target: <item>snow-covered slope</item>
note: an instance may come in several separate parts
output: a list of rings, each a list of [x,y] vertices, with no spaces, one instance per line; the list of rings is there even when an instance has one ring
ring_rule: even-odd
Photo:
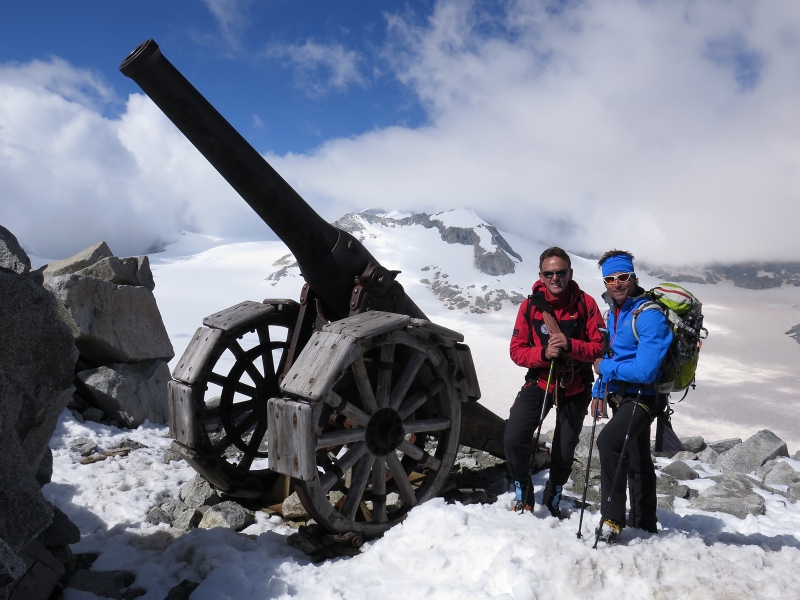
[[[435,215],[370,212],[346,215],[337,224],[362,239],[372,254],[387,268],[400,270],[399,280],[409,295],[432,320],[463,333],[474,354],[485,405],[505,418],[525,373],[508,359],[508,344],[519,301],[527,295],[538,274],[538,257],[545,247],[533,240],[498,231],[470,210],[457,210]],[[710,335],[703,348],[696,388],[678,408],[673,420],[679,435],[703,435],[709,438],[740,436],[761,428],[770,428],[793,446],[800,446],[800,345],[784,333],[800,322],[800,288],[793,285],[758,290],[739,288],[728,280],[712,285],[685,283],[703,302]],[[155,292],[178,358],[204,316],[244,300],[262,300],[269,297],[298,298],[303,279],[283,243],[245,241],[228,243],[187,233],[179,243],[151,257],[157,285]],[[575,281],[598,300],[604,290],[595,260],[572,256]],[[660,279],[640,273],[643,287],[654,286]]]

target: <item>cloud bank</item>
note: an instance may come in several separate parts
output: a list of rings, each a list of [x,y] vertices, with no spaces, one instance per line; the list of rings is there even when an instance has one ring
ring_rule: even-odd
[[[273,165],[326,219],[368,207],[433,211],[468,206],[503,229],[576,250],[599,252],[615,245],[651,262],[672,264],[759,259],[800,260],[800,245],[795,241],[800,223],[800,111],[800,5],[790,2],[754,3],[742,0],[674,1],[592,0],[558,3],[530,0],[493,4],[440,0],[428,20],[387,14],[387,41],[382,53],[385,70],[414,92],[428,114],[428,123],[420,128],[390,127],[347,138],[330,140],[312,153],[267,157]],[[0,222],[17,234],[26,249],[41,256],[63,256],[104,238],[118,254],[140,252],[187,229],[218,235],[264,235],[266,228],[144,96],[131,95],[120,119],[103,117],[102,107],[113,94],[93,73],[54,60],[0,67]],[[343,47],[329,64],[307,44],[282,55],[312,73],[321,68],[319,86],[358,83],[357,54]]]

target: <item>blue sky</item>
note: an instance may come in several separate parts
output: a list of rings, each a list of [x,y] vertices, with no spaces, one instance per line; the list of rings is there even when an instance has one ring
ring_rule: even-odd
[[[139,89],[118,72],[118,65],[128,52],[145,39],[154,38],[171,61],[220,110],[247,139],[262,151],[305,152],[333,137],[343,137],[394,124],[417,126],[427,118],[416,96],[398,82],[381,55],[387,39],[386,13],[399,13],[422,20],[431,12],[432,2],[394,2],[387,0],[336,2],[316,0],[257,0],[245,2],[226,0],[185,0],[125,2],[104,0],[32,2],[7,2],[0,5],[0,61],[24,62],[56,55],[79,67],[94,69],[117,91],[119,101],[103,106],[104,114],[114,115],[125,109],[122,100]],[[293,59],[287,51],[306,48],[317,45],[330,55],[338,48],[351,58],[352,65],[339,83],[333,82],[335,68],[302,52]]]
[[[244,0],[175,0],[171,2],[54,2],[4,3],[0,9],[0,223],[16,234],[26,251],[57,259],[105,239],[119,255],[130,255],[174,241],[184,230],[224,237],[270,237],[271,233],[133,84],[117,71],[120,61],[145,38],[154,38],[167,56],[321,215],[330,220],[368,207],[429,212],[468,207],[502,229],[578,251],[599,252],[618,245],[651,262],[667,264],[758,259],[800,260],[795,228],[800,220],[800,4],[792,0],[755,3],[750,0],[493,0],[489,2],[454,0],[335,2]]]

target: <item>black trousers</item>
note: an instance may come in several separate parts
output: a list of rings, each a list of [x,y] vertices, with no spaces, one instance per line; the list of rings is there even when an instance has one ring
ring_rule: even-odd
[[[622,396],[615,395],[609,396],[609,404],[612,408],[613,416],[598,435],[597,442],[601,465],[601,508],[606,517],[618,523],[655,533],[657,529],[656,507],[657,503],[655,470],[650,451],[651,420],[659,411],[664,396],[640,396],[637,406],[635,393]],[[630,496],[631,509],[626,521],[625,515],[626,499],[626,482]],[[620,468],[615,489],[611,490],[618,464]],[[630,436],[623,457],[622,449],[630,426]],[[612,496],[610,505],[608,499],[610,492]]]
[[[555,486],[563,486],[570,476],[575,451],[586,413],[591,400],[591,390],[588,388],[582,392],[571,396],[559,396],[559,404],[556,408],[556,424],[551,452],[551,462],[550,475],[544,493],[543,503],[548,505],[555,494]],[[514,480],[524,483],[528,473],[532,440],[541,416],[544,391],[539,388],[536,382],[526,381],[512,405],[504,436],[504,448],[510,473]]]

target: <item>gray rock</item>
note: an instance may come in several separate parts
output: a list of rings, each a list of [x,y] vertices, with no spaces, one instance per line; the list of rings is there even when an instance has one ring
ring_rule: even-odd
[[[145,518],[146,522],[151,524],[156,525],[163,523],[171,524],[174,520],[171,514],[169,514],[160,507],[153,507],[147,514]]]
[[[101,242],[86,249],[71,257],[48,264],[43,271],[43,276],[45,282],[54,277],[74,273],[95,263],[101,259],[113,256],[113,254],[108,246],[105,242]]]
[[[190,596],[199,585],[199,583],[184,579],[179,585],[172,587],[164,600],[189,600]]]
[[[184,459],[178,452],[171,448],[167,448],[164,452],[163,457],[163,461],[166,465],[173,461],[180,461]]]
[[[240,531],[255,522],[254,515],[236,502],[226,501],[210,507],[205,513],[198,527],[206,529],[221,527],[236,531]]]
[[[31,268],[30,259],[20,245],[16,237],[8,230],[0,225],[0,269],[6,269],[21,275],[27,275]]]
[[[35,475],[36,479],[40,486],[44,486],[51,481],[53,469],[53,459],[52,450],[47,446],[43,454],[42,459],[38,467]]]
[[[685,451],[694,453],[698,453],[702,451],[706,446],[703,437],[699,436],[692,436],[694,437],[680,438],[680,441],[683,446]]]
[[[792,503],[796,503],[800,497],[800,483],[796,483],[789,486],[786,495],[787,499]]]
[[[707,446],[706,448],[697,454],[697,460],[711,465],[715,464],[718,459],[719,455],[711,446]]]
[[[81,539],[81,535],[78,528],[63,511],[54,506],[53,509],[53,522],[37,537],[37,541],[47,548],[52,548],[65,546],[78,543]]]
[[[800,473],[788,464],[787,462],[779,461],[766,475],[764,479],[764,483],[770,485],[789,485],[800,482]]]
[[[24,575],[26,569],[25,562],[0,538],[0,588],[9,584]]]
[[[182,513],[186,510],[190,508],[187,504],[179,500],[171,500],[160,505],[161,510],[163,510],[169,517],[171,521]]]
[[[84,421],[88,421],[100,423],[106,418],[106,413],[101,409],[97,407],[89,407],[82,413],[82,417]]]
[[[182,501],[190,507],[196,508],[204,505],[209,506],[217,504],[221,501],[220,496],[205,478],[198,474],[181,487],[179,496]]]
[[[189,530],[196,527],[202,519],[203,515],[198,509],[190,508],[177,516],[172,525],[173,528],[183,530]]]
[[[678,480],[692,480],[697,478],[700,476],[691,467],[681,460],[676,460],[662,469],[664,472]]]
[[[671,497],[677,497],[687,499],[690,497],[691,490],[686,486],[678,483],[676,479],[668,475],[657,478],[657,492]]]
[[[799,450],[792,456],[793,460],[795,460],[800,461],[800,450]]]
[[[719,454],[727,451],[731,449],[735,446],[742,443],[742,440],[739,438],[731,438],[716,442],[708,443],[707,445],[714,450]]]
[[[32,541],[19,551],[19,555],[24,561],[26,571],[22,578],[14,584],[14,589],[9,596],[10,600],[45,600],[51,597],[60,579],[67,572],[63,564],[49,551],[36,541]]]
[[[308,514],[305,508],[300,501],[295,491],[283,501],[281,513],[284,519],[303,519],[308,517]]]
[[[168,421],[167,383],[171,378],[168,363],[162,360],[153,360],[129,364],[120,363],[79,372],[77,376],[84,385],[87,392],[98,406],[111,418],[120,421],[126,428],[137,428],[147,419],[152,423],[164,423]]]
[[[581,431],[575,453],[575,460],[582,465],[585,473],[585,467],[589,453],[589,448],[591,440],[591,436],[592,426],[584,426]],[[592,451],[590,470],[600,469],[599,454],[596,441],[597,437],[604,427],[604,423],[598,423],[595,433]]]
[[[671,496],[659,496],[657,499],[657,508],[666,512],[674,513],[674,498]]]
[[[121,441],[109,447],[109,449],[119,449],[128,448],[133,450],[138,449],[149,448],[144,444],[140,443],[134,440],[126,438]]]
[[[172,359],[174,352],[152,292],[145,287],[118,285],[90,277],[73,274],[54,277],[45,283],[45,287],[51,291],[58,301],[60,316],[69,327],[82,356],[94,365],[107,365],[113,363],[131,363],[157,359]]]
[[[78,422],[83,423],[86,421],[85,420],[82,414],[76,410],[72,409],[70,409],[71,414],[72,412],[73,418]]]
[[[721,454],[715,466],[725,473],[748,473],[754,471],[768,461],[781,456],[788,456],[786,443],[769,430],[761,430],[744,442]]]
[[[119,285],[142,286],[151,290],[155,288],[148,256],[121,258],[111,256],[100,260],[92,265],[78,271],[74,274],[98,279]]]
[[[677,453],[672,456],[673,460],[681,461],[692,460],[697,460],[697,453],[693,452],[686,451],[682,451]]]
[[[57,305],[51,295],[28,277],[0,269],[0,399],[0,521],[0,537],[16,552],[49,525],[52,515],[50,506],[44,499],[35,476],[46,452],[58,418],[74,392],[72,382],[77,353],[68,331],[58,317]]]
[[[69,445],[69,450],[76,452],[85,457],[91,455],[98,447],[97,443],[90,439],[82,436],[75,439]]]
[[[711,512],[723,512],[743,519],[749,514],[758,515],[765,514],[765,503],[763,497],[752,491],[752,486],[747,483],[743,477],[727,476],[717,478],[717,484],[700,493],[691,505],[692,508]]]
[[[103,598],[112,598],[118,600],[122,600],[119,583],[113,572],[92,571],[84,569],[77,571],[74,577],[70,580],[68,588],[92,593]]]

